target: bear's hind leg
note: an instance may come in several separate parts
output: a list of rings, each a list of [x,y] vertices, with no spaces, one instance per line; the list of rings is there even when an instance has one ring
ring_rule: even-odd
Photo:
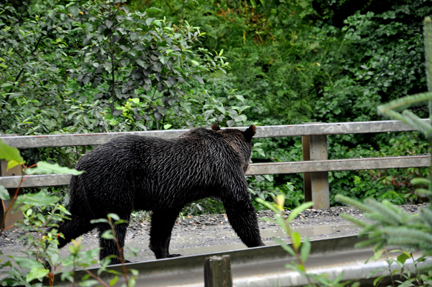
[[[111,229],[110,225],[106,223],[102,223],[98,225],[99,241],[101,249],[100,252],[100,260],[101,260],[110,255],[115,255],[117,258],[111,258],[110,264],[121,264],[120,255],[124,262],[126,263],[130,261],[124,260],[124,249],[123,251],[125,241],[128,224],[126,223],[116,224],[114,228],[115,234],[118,242],[118,246],[115,240],[111,239],[106,239],[101,237],[104,232]],[[129,220],[129,217],[125,219],[125,220]]]
[[[169,254],[169,247],[171,236],[172,230],[176,219],[181,209],[182,208],[172,208],[174,209],[159,210],[153,211],[151,221],[150,239],[150,243],[149,248],[154,252],[156,259],[182,256],[179,254]]]
[[[64,236],[64,238],[59,237],[59,248],[63,247],[71,241],[71,240],[76,238],[83,234],[88,232],[94,228],[95,226],[90,223],[90,219],[81,217],[74,215],[70,215],[71,219],[66,219],[62,222],[59,222],[58,233],[62,233]]]

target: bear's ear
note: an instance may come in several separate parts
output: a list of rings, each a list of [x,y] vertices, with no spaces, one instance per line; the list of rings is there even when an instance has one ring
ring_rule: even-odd
[[[256,133],[256,127],[253,125],[252,125],[244,131],[243,134],[247,141],[250,141],[252,138]]]
[[[215,131],[219,131],[220,129],[219,125],[217,124],[213,124],[212,126],[212,130]]]

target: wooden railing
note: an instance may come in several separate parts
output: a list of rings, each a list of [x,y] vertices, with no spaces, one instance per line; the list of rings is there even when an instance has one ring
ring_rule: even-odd
[[[392,132],[412,131],[412,128],[397,121],[375,121],[370,122],[326,123],[303,124],[297,125],[263,126],[258,126],[255,138],[284,137],[302,136],[303,148],[303,161],[274,163],[265,163],[251,164],[246,175],[305,173],[304,180],[305,199],[314,201],[314,208],[329,208],[329,193],[328,172],[332,171],[378,169],[420,167],[430,166],[430,155],[403,156],[399,157],[360,158],[329,160],[327,152],[327,135]],[[106,142],[113,138],[127,134],[132,134],[165,138],[174,138],[188,130],[170,130],[168,131],[151,131],[116,133],[46,135],[30,136],[0,135],[3,141],[9,145],[21,149],[47,147],[56,147],[98,145]],[[53,175],[29,175],[21,187],[35,187],[69,185],[70,175]],[[17,175],[17,170],[7,171],[3,167],[0,179],[0,184],[9,189],[17,188],[21,177]]]

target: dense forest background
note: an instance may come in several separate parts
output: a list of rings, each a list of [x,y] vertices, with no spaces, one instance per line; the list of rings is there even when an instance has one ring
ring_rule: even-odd
[[[422,21],[424,17],[432,14],[432,0],[370,0],[366,1],[301,0],[183,1],[179,0],[77,1],[7,1],[0,3],[0,133],[25,135],[190,128],[218,123],[222,126],[270,125],[297,124],[304,122],[342,122],[383,120],[376,112],[377,106],[390,100],[426,91]],[[359,198],[372,197],[382,200],[386,198],[397,204],[422,201],[413,192],[409,179],[420,175],[425,176],[426,169],[405,169],[330,172],[331,203],[335,205],[334,196],[339,193]],[[410,155],[428,152],[426,140],[416,133],[329,136],[329,159],[345,158]],[[250,192],[265,199],[280,192],[287,195],[286,207],[291,208],[302,202],[302,175],[281,175],[249,177]],[[301,160],[301,138],[296,138],[256,139],[252,162],[293,161]],[[59,149],[34,149],[22,151],[27,161],[50,160],[72,167],[78,158],[92,147]],[[188,212],[218,212],[221,208],[219,202],[204,200],[188,207]],[[427,116],[426,108],[418,107],[412,110],[420,116]],[[51,188],[50,192],[65,192]]]

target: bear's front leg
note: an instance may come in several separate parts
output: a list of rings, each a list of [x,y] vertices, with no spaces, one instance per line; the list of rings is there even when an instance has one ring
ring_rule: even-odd
[[[246,183],[234,185],[229,191],[226,190],[222,199],[227,215],[229,221],[234,230],[246,246],[250,247],[265,246],[261,238],[255,209],[252,204]]]
[[[150,239],[150,243],[149,248],[154,252],[156,259],[182,256],[179,254],[169,254],[169,247],[171,236],[172,230],[176,219],[181,209],[182,208],[174,208],[172,209],[158,210],[154,210],[152,214],[151,221]]]

